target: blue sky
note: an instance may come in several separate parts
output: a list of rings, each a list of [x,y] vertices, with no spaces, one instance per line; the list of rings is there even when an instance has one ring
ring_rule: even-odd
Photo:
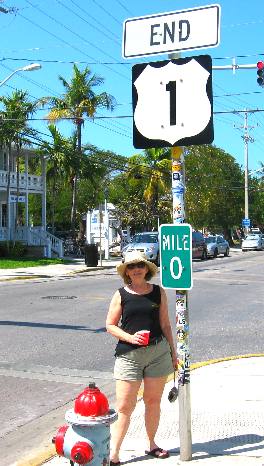
[[[6,14],[0,13],[1,46],[0,61],[0,81],[16,69],[30,63],[40,62],[42,67],[40,71],[17,73],[1,88],[1,94],[8,94],[15,88],[27,90],[32,99],[48,95],[60,96],[63,90],[58,74],[70,81],[72,70],[72,62],[76,62],[81,69],[86,66],[105,79],[104,84],[98,88],[98,92],[106,91],[114,96],[118,105],[113,113],[102,110],[98,111],[98,116],[110,116],[114,118],[86,121],[83,133],[83,143],[91,143],[103,149],[111,150],[122,155],[128,156],[141,151],[133,147],[132,127],[131,69],[133,64],[168,59],[166,54],[151,56],[146,58],[122,59],[123,22],[128,18],[194,8],[211,4],[206,2],[165,0],[64,0],[9,0],[0,2],[0,7],[8,9],[14,7],[16,11]],[[213,60],[213,66],[222,65],[231,65],[234,56],[238,64],[254,64],[264,59],[263,39],[264,9],[262,0],[224,0],[217,3],[221,6],[221,38],[219,47],[185,52],[183,56],[193,56],[203,54],[210,54]],[[214,112],[230,112],[248,109],[264,109],[264,88],[258,87],[256,69],[250,70],[240,69],[234,75],[231,70],[213,72]],[[244,166],[243,113],[224,113],[214,115],[215,145],[222,148],[235,157],[240,165]],[[264,162],[263,143],[264,112],[248,113],[249,134],[254,140],[249,146],[249,169],[254,170],[259,167],[259,162]],[[66,135],[71,135],[72,127],[69,123],[61,123],[57,126]],[[43,133],[48,134],[46,123],[41,121],[35,121],[34,126]],[[47,112],[43,108],[34,117],[43,118]]]

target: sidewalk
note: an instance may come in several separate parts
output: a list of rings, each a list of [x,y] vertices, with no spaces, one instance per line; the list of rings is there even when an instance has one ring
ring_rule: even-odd
[[[102,267],[99,259],[98,265],[94,267],[90,267],[86,266],[83,258],[72,259],[69,263],[65,264],[61,264],[47,265],[35,267],[22,268],[12,269],[0,269],[0,281],[26,280],[38,278],[48,279],[52,278],[65,277],[78,273],[99,272],[106,269],[111,268],[115,268],[118,263],[122,261],[120,257],[114,257],[107,260],[102,260]]]
[[[192,371],[191,376],[192,441],[192,464],[208,466],[264,466],[264,354],[260,357],[243,357],[205,365]],[[172,404],[168,403],[167,396],[173,382],[169,382],[166,386],[161,405],[161,418],[160,425],[157,435],[157,442],[161,447],[169,449],[171,456],[162,463],[165,466],[173,466],[187,463],[180,461],[178,425],[178,401]],[[139,400],[132,417],[130,428],[123,444],[121,455],[121,461],[127,464],[140,463],[140,466],[157,466],[159,460],[144,455],[145,446],[144,411],[143,400]],[[34,466],[42,464],[49,466],[58,466],[69,465],[69,461],[62,457],[55,457],[45,462],[34,463]]]
[[[26,280],[40,278],[45,279],[56,278],[61,277],[61,278],[80,273],[96,272],[100,273],[100,271],[107,269],[115,268],[117,264],[121,262],[121,257],[112,257],[108,260],[102,260],[102,266],[99,259],[97,267],[90,267],[86,266],[83,258],[73,258],[70,263],[66,264],[59,264],[34,267],[11,269],[0,269],[0,281]],[[241,249],[235,248],[230,248],[230,252],[241,252]]]

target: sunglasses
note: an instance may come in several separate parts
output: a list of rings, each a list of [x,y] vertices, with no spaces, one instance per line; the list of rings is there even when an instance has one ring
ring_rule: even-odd
[[[134,268],[138,268],[143,269],[145,267],[145,263],[143,262],[140,262],[136,263],[132,263],[127,265],[127,269],[129,270],[133,270]]]

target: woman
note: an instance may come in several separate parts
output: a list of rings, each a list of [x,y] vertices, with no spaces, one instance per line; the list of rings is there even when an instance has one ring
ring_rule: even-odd
[[[117,271],[124,280],[125,286],[116,291],[112,298],[106,322],[107,331],[118,339],[115,354],[116,358],[114,372],[114,376],[116,380],[116,390],[118,419],[114,425],[111,442],[111,457],[110,466],[120,465],[119,453],[121,445],[129,426],[131,416],[136,404],[138,391],[144,379],[145,426],[149,443],[146,453],[151,456],[162,459],[167,458],[170,454],[155,444],[155,435],[158,428],[160,416],[160,402],[167,377],[177,366],[177,360],[168,313],[167,298],[164,290],[157,285],[148,282],[159,271],[155,264],[147,260],[145,254],[135,251],[126,254],[124,263],[117,266]],[[146,347],[142,330],[150,330],[149,342]]]

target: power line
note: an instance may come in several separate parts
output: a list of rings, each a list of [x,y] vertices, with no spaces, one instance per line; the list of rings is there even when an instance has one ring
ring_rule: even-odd
[[[127,8],[120,0],[116,0],[116,1],[129,15],[134,16],[134,14],[129,10]]]
[[[99,47],[90,41],[80,35],[64,24],[35,5],[32,4],[30,0],[26,0],[27,4],[28,3],[45,16],[47,17],[71,33],[100,52],[104,54],[103,55],[107,56],[114,60],[115,60],[115,58],[107,53]]]
[[[99,120],[103,120],[122,119],[133,118],[133,115],[118,115],[116,116],[100,116],[86,117],[82,117],[82,120],[89,121]],[[215,111],[212,113],[216,115],[221,114],[230,114],[247,113],[251,113],[264,112],[264,109],[253,109],[239,110],[233,109],[235,110],[225,111]],[[33,121],[46,121],[49,119],[45,118],[28,118],[28,120]],[[71,121],[72,120],[76,120],[76,117],[63,117],[59,119],[60,121],[67,120]],[[10,119],[2,119],[2,121],[20,121],[20,119],[12,118],[8,118]]]
[[[107,31],[115,38],[118,40],[111,39],[119,45],[119,37],[103,24],[96,18],[89,13],[84,9],[80,7],[77,3],[72,0],[70,0],[72,4],[73,4],[81,11],[87,15],[87,16],[92,18],[96,23],[102,27],[102,29],[101,31],[99,30],[102,34],[102,31]],[[83,18],[84,17],[79,15],[75,12],[76,15],[80,17],[83,21],[87,22],[87,24],[91,24]],[[94,27],[93,25],[92,27]]]
[[[84,60],[86,61],[76,60],[60,60],[42,59],[38,58],[38,62],[51,63],[75,64],[80,63],[78,64],[95,65],[124,65],[128,66],[131,65],[127,62],[108,62],[96,60],[97,61],[90,61]],[[8,60],[13,61],[26,61],[28,62],[33,60],[30,58],[22,58],[4,57],[0,59],[0,61],[4,61]]]
[[[119,42],[116,40],[108,36],[105,31],[105,27],[103,26],[102,25],[103,29],[100,29],[96,26],[95,26],[86,20],[81,16],[73,10],[67,6],[62,2],[59,0],[55,0],[55,1],[69,11],[80,19],[82,20],[91,27],[93,28],[105,37],[106,37],[118,45],[119,45]]]
[[[93,2],[94,3],[103,11],[110,17],[120,26],[120,21],[114,16],[106,9],[95,0],[92,0]]]
[[[20,13],[19,12],[19,16],[20,16],[27,21],[35,26],[39,28],[50,35],[54,37],[63,43],[72,48],[80,53],[97,62],[97,64],[99,64],[94,57],[90,57],[92,56],[86,54],[83,50],[79,49],[76,47],[50,31],[46,29],[37,23],[30,19]],[[128,80],[128,78],[110,67],[111,66],[106,65],[102,65],[104,66],[112,72],[113,72],[122,77]]]

